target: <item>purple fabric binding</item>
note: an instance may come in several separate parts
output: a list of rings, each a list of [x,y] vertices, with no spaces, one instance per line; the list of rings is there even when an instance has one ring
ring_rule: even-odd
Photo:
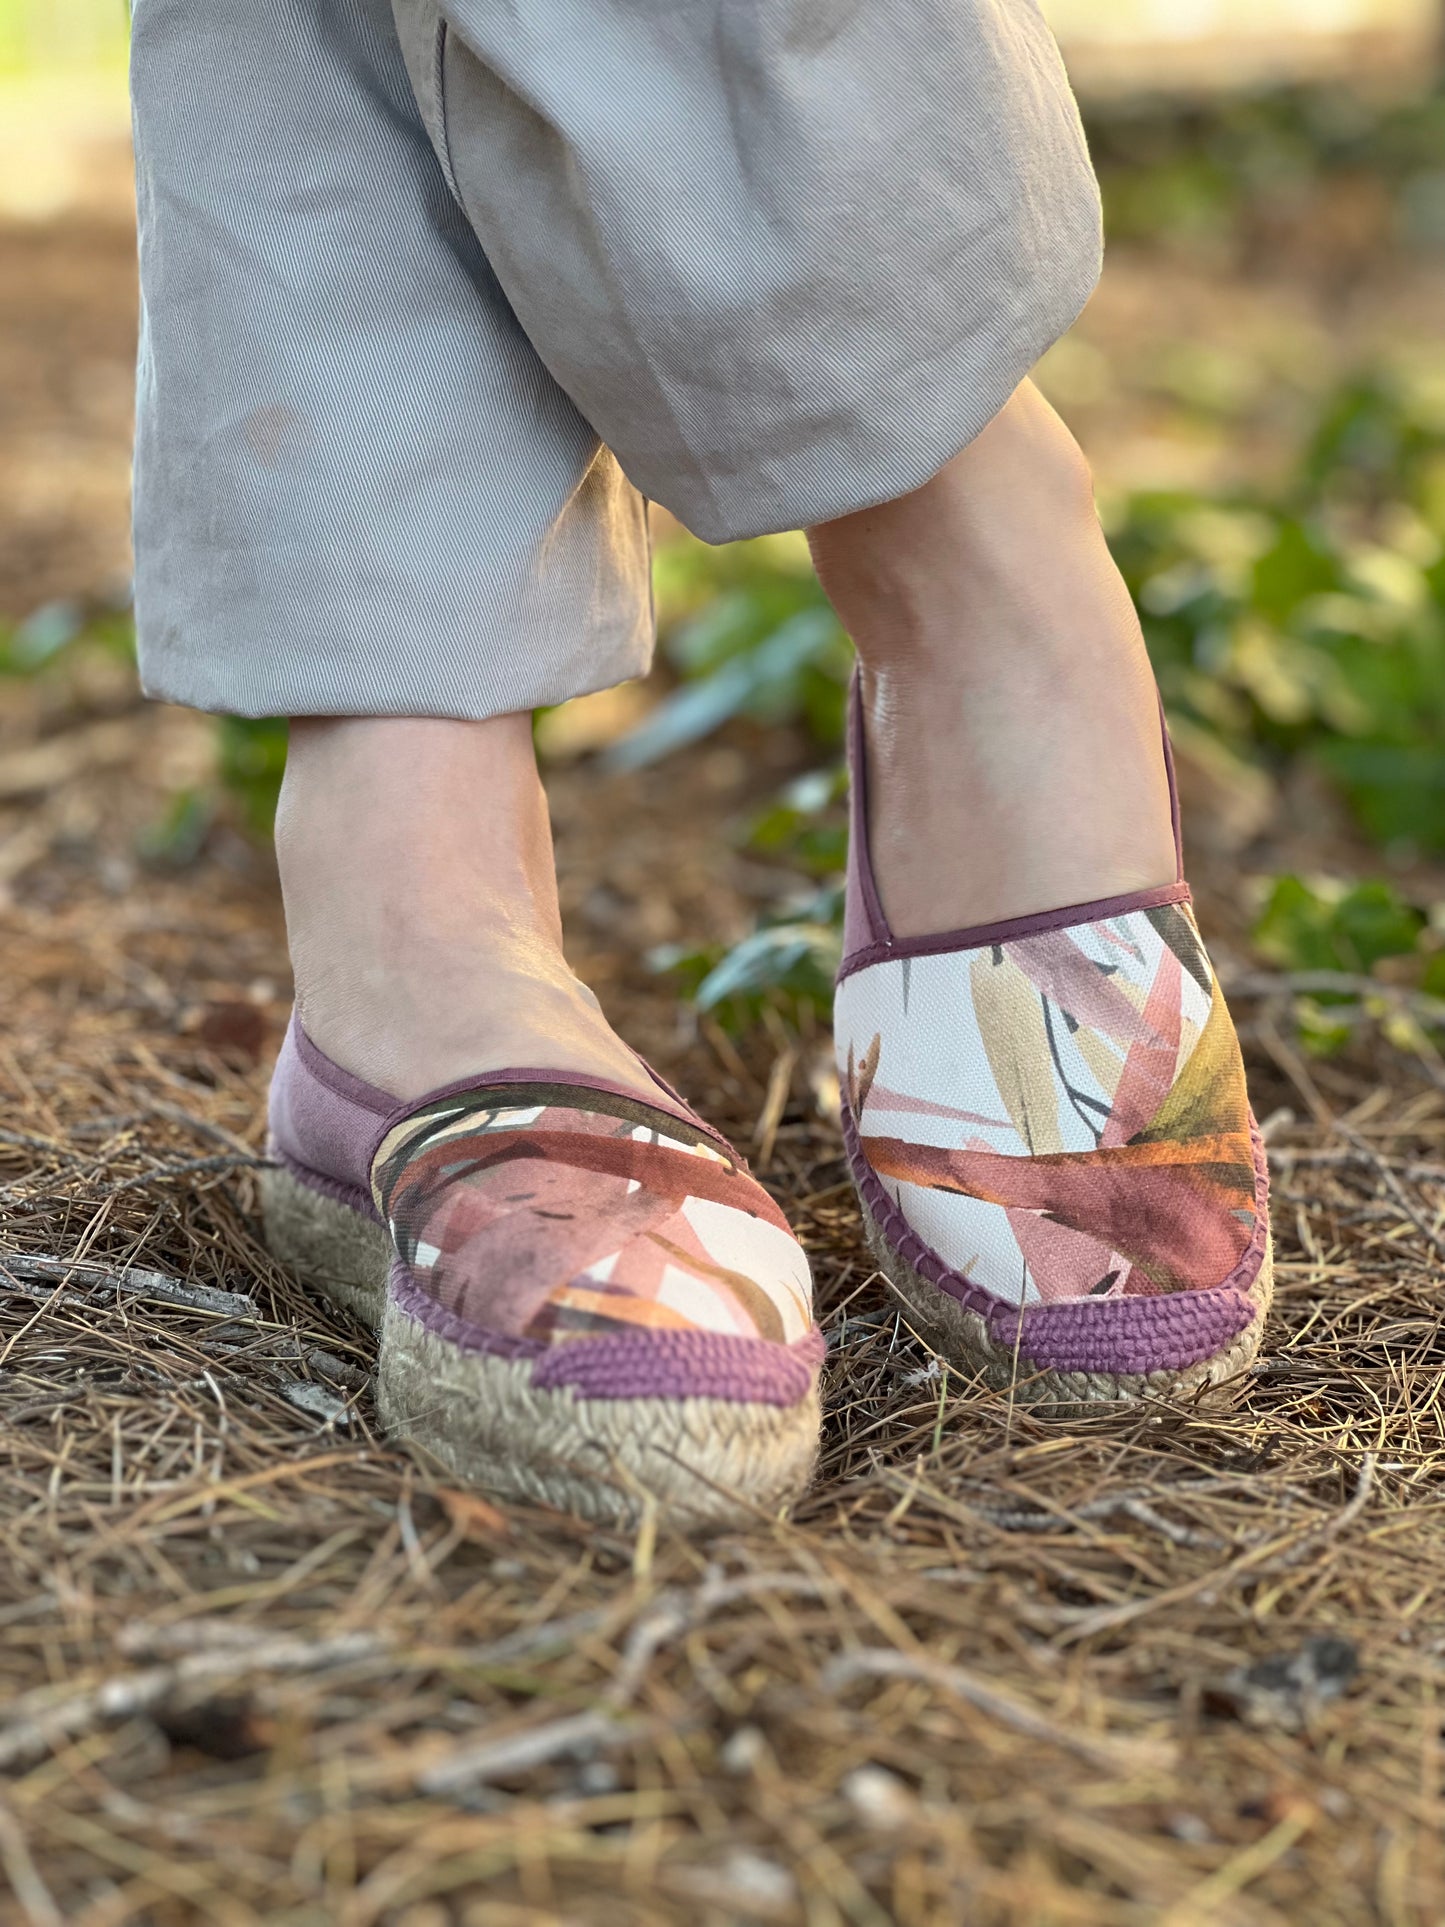
[[[1176,860],[1176,879],[1171,883],[1105,899],[1094,900],[969,928],[909,938],[895,937],[883,909],[872,864],[868,828],[868,780],[865,730],[858,676],[855,672],[849,698],[848,755],[850,774],[850,834],[845,896],[843,959],[836,977],[839,982],[872,964],[897,959],[944,954],[1011,941],[1084,922],[1101,921],[1131,912],[1193,901],[1184,879],[1181,816],[1173,757],[1161,701],[1160,722]]]
[[[356,1078],[326,1057],[309,1039],[293,1013],[272,1075],[268,1109],[271,1146],[296,1176],[325,1179],[345,1193],[340,1200],[361,1209],[358,1199],[364,1199],[367,1214],[374,1217],[368,1186],[369,1148],[381,1121],[395,1109],[395,1099]]]
[[[494,1333],[464,1321],[429,1297],[399,1261],[392,1262],[388,1294],[395,1310],[466,1353],[533,1360],[532,1380],[540,1389],[572,1389],[579,1398],[704,1397],[788,1407],[807,1397],[825,1349],[817,1327],[791,1346],[706,1332],[652,1332],[574,1341],[558,1348]],[[368,1185],[374,1151],[396,1125],[434,1101],[489,1087],[531,1083],[574,1086],[638,1100],[637,1094],[607,1080],[552,1069],[510,1068],[455,1082],[414,1101],[401,1102],[349,1074],[317,1048],[293,1014],[273,1075],[269,1104],[270,1149],[296,1182],[380,1224]],[[700,1119],[648,1066],[644,1065],[667,1101],[655,1104],[659,1113],[689,1124],[736,1157],[727,1140]]]

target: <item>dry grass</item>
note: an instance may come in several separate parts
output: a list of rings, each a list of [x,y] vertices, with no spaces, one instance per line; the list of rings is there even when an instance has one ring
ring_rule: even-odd
[[[0,922],[10,1015],[0,1145],[0,1437],[8,1472],[0,1515],[0,1841],[5,1923],[309,1923],[768,1921],[822,1923],[1430,1923],[1442,1918],[1440,1750],[1445,1549],[1439,1314],[1445,1115],[1442,1093],[1383,1048],[1306,1069],[1267,1002],[1244,1006],[1260,1106],[1273,1123],[1281,1286],[1269,1353],[1234,1410],[1208,1416],[1162,1406],[1063,1429],[944,1373],[888,1306],[863,1252],[835,1136],[808,1096],[808,1048],[784,1083],[773,1041],[693,1037],[636,956],[674,922],[727,924],[758,879],[706,829],[759,780],[735,747],[701,758],[680,809],[677,771],[606,788],[571,770],[554,787],[576,948],[633,1033],[744,1142],[770,1138],[764,1170],[815,1254],[832,1345],[823,1476],[794,1518],[694,1547],[647,1529],[627,1540],[542,1513],[500,1513],[376,1437],[366,1339],[279,1275],[258,1242],[254,1192],[267,1062],[286,1009],[285,953],[265,862],[226,833],[180,876],[118,870],[199,726],[174,714],[130,713],[130,764],[73,769],[26,807],[33,855]]]

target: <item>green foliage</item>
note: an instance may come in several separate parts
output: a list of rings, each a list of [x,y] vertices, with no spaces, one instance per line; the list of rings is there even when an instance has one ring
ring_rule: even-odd
[[[1347,798],[1363,828],[1380,841],[1445,852],[1445,412],[1435,391],[1398,373],[1382,372],[1353,381],[1329,399],[1291,477],[1277,492],[1217,501],[1181,494],[1135,496],[1111,534],[1114,552],[1139,604],[1152,657],[1170,710],[1213,732],[1244,755],[1278,766],[1304,756],[1327,774]]]
[[[223,787],[237,801],[247,825],[256,835],[269,836],[285,765],[288,731],[286,719],[253,719],[225,716],[217,719],[219,779]]]
[[[767,725],[802,723],[820,743],[841,741],[852,650],[813,573],[802,537],[767,537],[717,550],[692,541],[670,542],[657,555],[656,588],[662,652],[680,676],[680,684],[604,759],[610,768],[635,770],[706,737],[735,717],[744,715]]]
[[[216,816],[217,798],[213,790],[187,787],[175,792],[159,818],[145,829],[139,839],[139,854],[150,867],[161,869],[185,869],[199,857]]]
[[[1348,1041],[1361,1010],[1374,1002],[1387,1034],[1404,1048],[1434,1056],[1431,1034],[1445,1028],[1445,929],[1427,910],[1407,900],[1392,884],[1378,879],[1353,884],[1287,875],[1276,878],[1252,934],[1262,956],[1301,977],[1307,987],[1295,999],[1295,1014],[1303,1043],[1317,1054],[1330,1054]],[[1357,979],[1379,976],[1385,990],[1384,964],[1392,987],[1418,992],[1413,1009],[1372,997],[1368,988],[1328,982],[1330,975]]]
[[[1293,875],[1277,877],[1252,935],[1263,956],[1290,970],[1368,975],[1382,959],[1416,955],[1430,920],[1424,911],[1406,901],[1390,882],[1372,880],[1349,885],[1324,879],[1311,883]]]
[[[140,837],[139,855],[153,865],[182,869],[198,857],[223,802],[230,797],[247,829],[261,838],[269,835],[285,762],[287,727],[283,719],[216,718],[216,773],[214,781],[176,791],[159,818]],[[132,665],[135,652],[134,618],[127,605],[63,601],[45,604],[13,628],[0,627],[0,676],[68,678],[99,657]]]
[[[835,973],[841,960],[844,892],[841,881],[847,852],[846,771],[842,763],[795,778],[744,829],[742,844],[752,853],[818,879],[823,887],[763,917],[755,930],[735,946],[665,946],[652,953],[652,967],[673,975],[681,993],[701,1009],[715,1013],[725,1029],[739,1033],[758,1021],[769,1007],[796,1026],[828,1013]]]
[[[831,1002],[834,976],[841,960],[842,888],[834,885],[820,891],[812,898],[772,914],[736,946],[664,946],[651,953],[651,967],[674,977],[681,992],[701,1009],[713,1013],[728,1031],[741,1032],[757,1022],[768,1007],[796,1025],[827,1013]]]
[[[1300,86],[1183,102],[1173,97],[1131,97],[1095,101],[1086,109],[1090,144],[1103,191],[1107,232],[1113,240],[1246,246],[1291,222],[1302,225],[1317,218],[1320,200],[1336,187],[1370,182],[1384,228],[1382,239],[1427,246],[1445,245],[1445,95],[1437,91],[1407,99],[1380,100],[1346,87]]]
[[[215,780],[200,787],[187,787],[175,793],[161,817],[147,829],[141,841],[141,856],[155,867],[184,868],[199,857],[210,831],[228,800],[244,827],[260,841],[270,837],[286,759],[288,727],[285,719],[252,719],[224,716],[215,719],[217,762]]]
[[[0,675],[27,677],[62,668],[88,651],[129,662],[134,656],[134,626],[128,607],[75,601],[58,601],[42,605],[18,624],[0,627]]]
[[[751,851],[818,878],[834,877],[843,871],[847,855],[846,770],[841,763],[831,768],[809,772],[789,783],[750,824],[745,843]]]

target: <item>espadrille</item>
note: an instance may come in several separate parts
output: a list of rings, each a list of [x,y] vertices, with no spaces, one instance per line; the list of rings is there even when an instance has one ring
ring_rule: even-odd
[[[1183,867],[1173,766],[1165,738],[1178,865],[1171,885],[938,936],[896,939],[883,912],[870,861],[863,714],[855,691],[851,720],[852,826],[843,959],[834,1019],[847,1153],[875,1258],[914,1321],[944,1357],[1027,1400],[1066,1409],[1157,1394],[1198,1395],[1241,1374],[1256,1354],[1273,1284],[1265,1153],[1249,1104],[1236,1033],[1195,923]]]
[[[262,1179],[270,1249],[304,1282],[380,1331],[377,1403],[386,1428],[419,1444],[450,1471],[506,1497],[546,1502],[598,1520],[629,1523],[651,1503],[675,1524],[698,1530],[775,1512],[806,1488],[817,1452],[820,1337],[812,1318],[809,1265],[780,1212],[734,1151],[659,1081],[655,1102],[603,1081],[546,1070],[500,1070],[401,1104],[330,1062],[293,1018],[271,1083],[270,1138],[275,1165]]]

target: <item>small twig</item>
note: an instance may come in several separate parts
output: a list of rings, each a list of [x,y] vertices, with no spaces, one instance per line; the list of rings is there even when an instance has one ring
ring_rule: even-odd
[[[1366,1452],[1361,1459],[1354,1492],[1348,1502],[1337,1512],[1316,1526],[1311,1528],[1260,1569],[1266,1572],[1283,1570],[1297,1565],[1304,1556],[1322,1544],[1336,1537],[1357,1519],[1368,1502],[1374,1485],[1377,1457],[1374,1452]]]
[[[58,1140],[41,1137],[33,1134],[17,1132],[7,1128],[0,1128],[0,1143],[16,1148],[33,1150],[57,1157],[65,1156],[65,1146]]]
[[[1271,1145],[1269,1150],[1270,1164],[1319,1168],[1340,1168],[1357,1167],[1392,1170],[1408,1182],[1424,1182],[1445,1183],[1445,1165],[1396,1159],[1368,1148],[1342,1150],[1306,1149]]]
[[[1409,1220],[1439,1256],[1445,1257],[1445,1239],[1426,1222],[1408,1196],[1398,1178],[1380,1156],[1352,1127],[1340,1120],[1335,1127],[1377,1171],[1384,1185]]]
[[[346,1401],[328,1388],[314,1382],[286,1378],[278,1380],[278,1389],[282,1397],[294,1408],[321,1421],[323,1429],[339,1426],[345,1427],[353,1424],[353,1415]]]
[[[1083,1613],[1067,1632],[1070,1644],[1112,1630],[1162,1609],[1178,1605],[1188,1599],[1217,1600],[1225,1587],[1247,1577],[1256,1577],[1293,1566],[1304,1553],[1333,1538],[1357,1517],[1368,1499],[1374,1481],[1375,1453],[1364,1454],[1354,1495],[1346,1505],[1319,1524],[1313,1525],[1282,1541],[1259,1540],[1229,1564],[1169,1590]]]
[[[530,1770],[571,1753],[594,1751],[604,1745],[623,1745],[642,1729],[642,1722],[617,1720],[610,1711],[595,1709],[453,1750],[446,1758],[417,1776],[419,1792],[448,1796],[474,1786]]]
[[[45,1284],[62,1288],[74,1285],[83,1295],[93,1298],[113,1291],[184,1306],[191,1309],[249,1321],[259,1321],[262,1314],[257,1302],[248,1295],[200,1285],[190,1285],[158,1272],[132,1267],[117,1269],[90,1262],[75,1262],[51,1256],[0,1252],[0,1282],[9,1281],[27,1296],[52,1296],[51,1290],[41,1295],[25,1289],[26,1285]]]
[[[1069,1528],[1077,1524],[1107,1519],[1121,1514],[1159,1533],[1177,1545],[1218,1547],[1229,1542],[1216,1535],[1178,1524],[1161,1514],[1141,1496],[1133,1493],[1121,1493],[1055,1512],[1041,1510],[1021,1511],[995,1511],[981,1507],[974,1508],[979,1516],[998,1529],[1010,1532],[1044,1532]]]
[[[834,1693],[858,1678],[901,1678],[925,1684],[938,1691],[951,1692],[982,1713],[1026,1737],[1050,1742],[1107,1771],[1169,1771],[1175,1761],[1175,1749],[1166,1743],[1093,1735],[1059,1724],[1035,1708],[983,1680],[962,1667],[921,1654],[910,1654],[891,1648],[870,1648],[839,1655],[824,1668],[820,1681],[824,1693]]]
[[[1223,986],[1229,999],[1285,997],[1300,995],[1340,994],[1374,998],[1424,1014],[1436,1022],[1445,1022],[1445,1001],[1407,986],[1391,984],[1367,975],[1323,970],[1288,973],[1247,973],[1228,979]]]
[[[240,1155],[249,1156],[254,1154],[254,1148],[228,1129],[209,1120],[198,1116],[182,1107],[152,1097],[146,1103],[144,1114],[157,1117],[210,1138]]]
[[[245,1169],[276,1169],[276,1159],[248,1153],[244,1155],[224,1153],[211,1156],[186,1160],[139,1174],[106,1187],[99,1195],[107,1197],[183,1177],[218,1174]]]
[[[754,1128],[753,1145],[758,1165],[765,1168],[771,1160],[778,1130],[788,1102],[796,1059],[796,1049],[789,1044],[778,1050],[771,1069],[765,1098]]]
[[[616,1616],[614,1608],[590,1608],[562,1618],[523,1627],[481,1646],[455,1653],[454,1663],[465,1668],[501,1667],[540,1654],[554,1655],[563,1652],[575,1642],[600,1630]]]
[[[310,1370],[354,1393],[363,1393],[371,1388],[372,1375],[360,1367],[320,1347],[311,1347],[304,1352],[304,1362]]]
[[[12,1705],[10,1716],[0,1727],[0,1771],[41,1760],[55,1746],[101,1726],[148,1713],[185,1689],[213,1685],[254,1672],[307,1673],[372,1658],[388,1648],[379,1634],[351,1632],[314,1640],[290,1636],[263,1637],[226,1647],[193,1652],[176,1662],[109,1678],[94,1686],[54,1700],[47,1688],[24,1695]]]
[[[833,1582],[795,1573],[751,1573],[730,1580],[714,1573],[691,1596],[673,1590],[660,1593],[632,1626],[616,1676],[594,1709],[549,1721],[516,1734],[465,1743],[422,1771],[415,1782],[422,1793],[447,1795],[546,1762],[576,1750],[626,1743],[640,1727],[621,1718],[636,1698],[655,1653],[729,1604],[769,1593],[829,1597],[838,1589]]]

